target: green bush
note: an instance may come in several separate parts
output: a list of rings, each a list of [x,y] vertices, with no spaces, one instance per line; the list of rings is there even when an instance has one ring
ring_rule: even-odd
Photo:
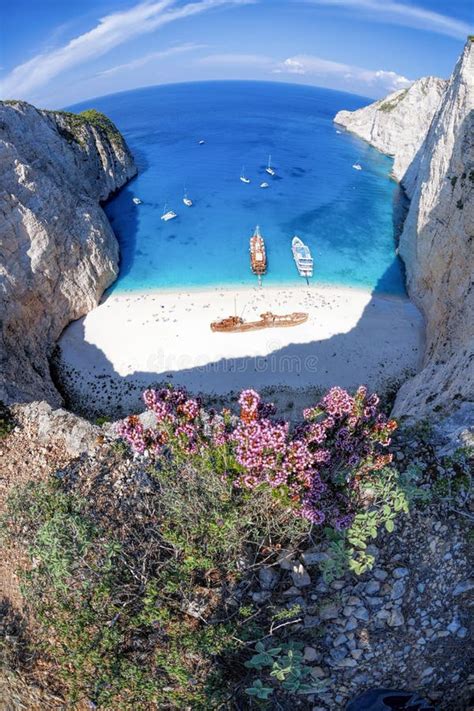
[[[263,634],[256,621],[266,613],[238,614],[241,584],[262,551],[270,556],[274,543],[296,543],[305,536],[305,523],[284,511],[268,495],[240,493],[205,468],[179,467],[170,462],[149,473],[152,488],[124,510],[99,490],[86,499],[58,478],[46,484],[29,484],[11,497],[3,524],[8,535],[28,545],[32,564],[22,581],[24,595],[41,627],[37,646],[63,683],[65,697],[70,704],[86,698],[101,708],[126,709],[181,709],[189,705],[194,709],[218,708],[245,676],[245,640]]]

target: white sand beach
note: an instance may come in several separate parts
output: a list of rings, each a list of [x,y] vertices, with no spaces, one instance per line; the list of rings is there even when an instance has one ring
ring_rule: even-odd
[[[420,313],[407,299],[374,295],[360,289],[328,287],[266,287],[261,288],[221,289],[217,288],[199,291],[133,293],[107,296],[98,307],[66,329],[60,340],[60,373],[73,407],[92,412],[125,412],[140,408],[140,394],[144,387],[163,381],[186,386],[192,393],[225,396],[246,387],[270,390],[272,395],[286,393],[282,406],[294,399],[299,411],[317,390],[326,389],[336,384],[349,388],[365,383],[372,388],[379,389],[417,369],[422,351],[423,323]],[[310,315],[307,322],[292,328],[274,328],[244,333],[214,333],[210,328],[211,321],[235,314],[235,302],[237,314],[248,320],[254,320],[267,309],[280,315],[302,310]]]

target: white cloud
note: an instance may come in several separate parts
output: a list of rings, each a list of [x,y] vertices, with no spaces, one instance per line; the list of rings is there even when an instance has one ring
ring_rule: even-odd
[[[137,69],[151,62],[169,57],[175,55],[205,48],[209,45],[188,43],[189,44],[178,45],[159,51],[149,53],[129,62],[114,66],[97,74],[96,77],[108,77],[112,75],[120,73],[124,71],[129,71]]]
[[[297,55],[286,59],[273,69],[277,73],[283,73],[303,75],[310,77],[331,78],[339,78],[347,82],[356,82],[374,89],[378,89],[390,92],[410,86],[411,80],[392,71],[380,70],[370,70],[356,66],[327,60],[311,55]]]
[[[465,39],[468,34],[472,33],[472,27],[467,23],[445,15],[413,5],[409,5],[391,0],[306,0],[312,4],[346,8],[364,12],[372,19],[425,30],[459,39]]]
[[[143,2],[125,11],[113,13],[101,18],[93,29],[75,38],[60,48],[40,54],[13,69],[0,84],[0,94],[5,97],[28,98],[40,87],[50,82],[53,78],[66,71],[105,54],[114,48],[138,36],[149,33],[170,22],[222,6],[236,4],[248,4],[254,0],[201,0],[178,5],[175,0],[160,0],[156,2]]]
[[[275,61],[273,58],[262,55],[250,54],[228,53],[222,53],[205,56],[197,60],[200,64],[208,65],[243,66],[253,67],[257,69],[268,68],[273,69],[275,65]]]

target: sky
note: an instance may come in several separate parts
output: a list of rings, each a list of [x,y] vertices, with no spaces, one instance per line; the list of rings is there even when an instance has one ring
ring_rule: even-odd
[[[24,99],[44,108],[59,108],[95,97],[145,86],[168,83],[217,79],[244,79],[295,82],[316,85],[376,98],[409,85],[411,81],[426,75],[449,77],[468,34],[474,33],[474,2],[470,0],[255,0],[83,0],[14,0],[0,3],[0,98]]]

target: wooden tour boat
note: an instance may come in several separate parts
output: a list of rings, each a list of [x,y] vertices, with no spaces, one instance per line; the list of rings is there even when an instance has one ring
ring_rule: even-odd
[[[215,332],[242,332],[256,330],[273,327],[289,327],[298,325],[307,321],[308,317],[308,313],[299,312],[295,312],[285,315],[276,315],[271,312],[265,312],[260,315],[260,320],[251,322],[245,322],[241,317],[233,316],[217,321],[211,323],[211,330]]]
[[[257,226],[253,235],[250,240],[250,248],[251,268],[254,274],[258,275],[260,283],[261,275],[265,274],[267,266],[265,244],[260,232],[259,226]]]

